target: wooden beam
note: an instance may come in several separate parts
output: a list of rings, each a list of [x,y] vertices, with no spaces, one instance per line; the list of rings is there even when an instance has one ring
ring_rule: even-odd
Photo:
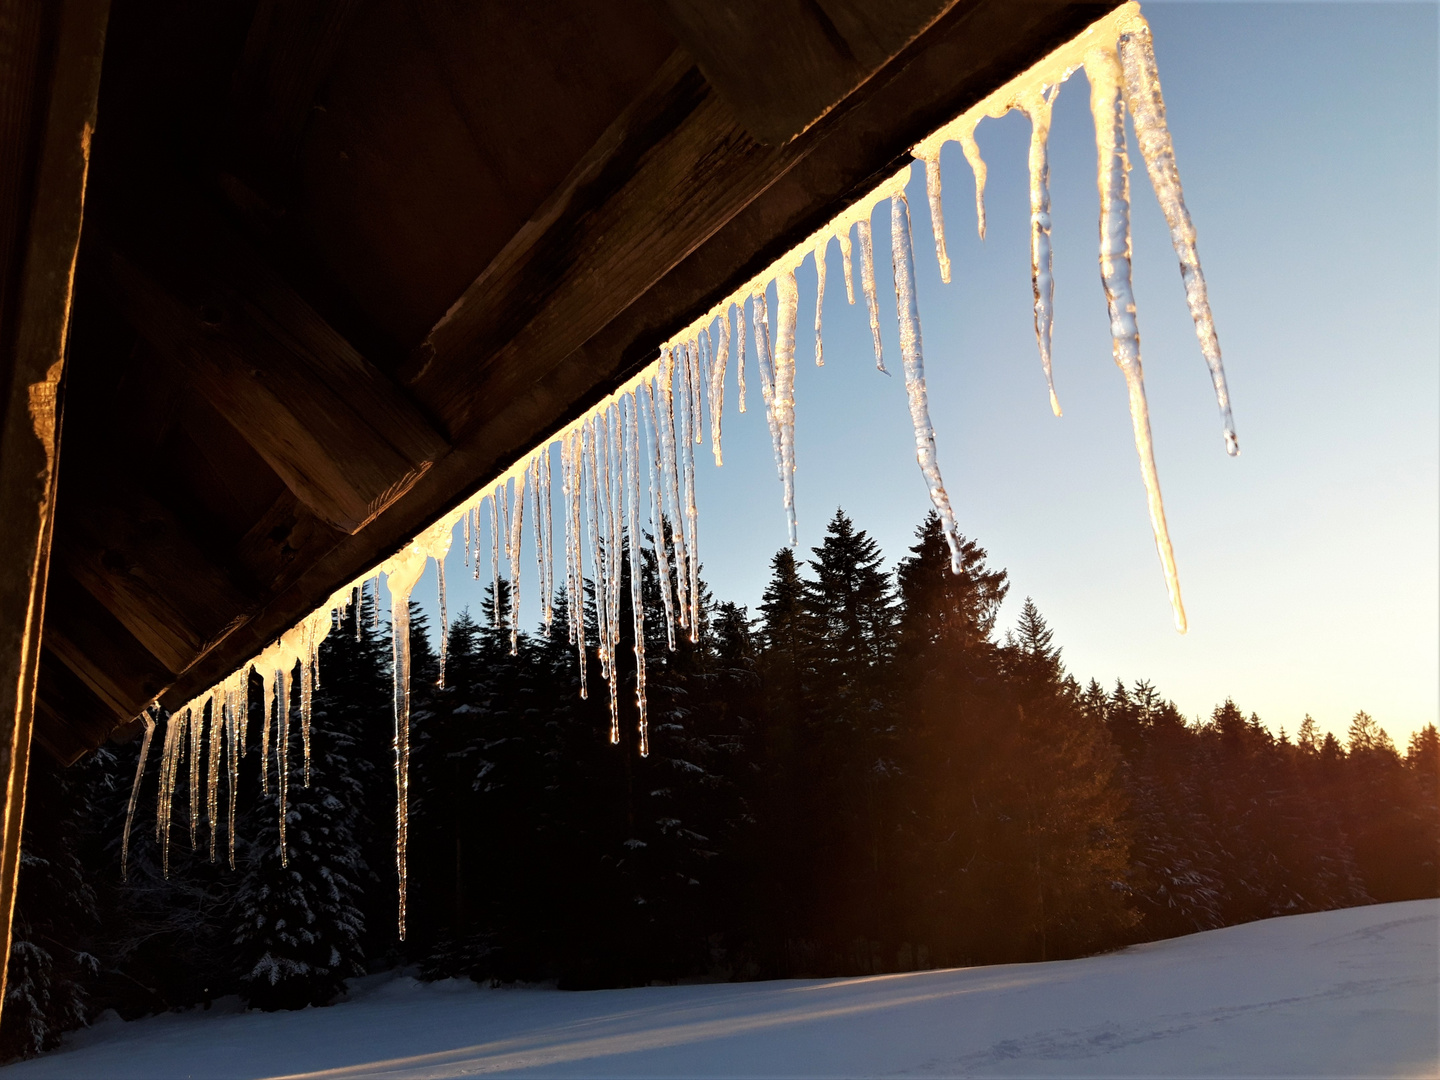
[[[56,550],[56,561],[118,620],[172,676],[183,673],[247,619],[256,605],[247,583],[240,582],[234,572],[218,566],[167,508],[120,476],[98,477],[77,496],[83,513],[66,514],[65,526]]]
[[[144,228],[128,230],[108,259],[108,283],[115,302],[135,327],[244,436],[297,497],[320,517],[345,533],[357,532],[411,487],[450,447],[403,391],[336,333],[219,215],[208,210],[198,198],[177,194],[165,202],[173,216],[143,219]]]
[[[108,11],[108,0],[0,0],[0,37],[5,55],[0,70],[0,677],[0,783],[5,788],[0,820],[0,958],[8,957],[14,905],[55,498],[60,426],[60,390],[67,344],[71,302]],[[5,971],[0,968],[0,1003],[5,996]]]
[[[173,682],[173,676],[103,604],[77,582],[57,560],[53,563],[47,590],[47,610],[44,631],[45,648],[76,675],[112,713],[111,722],[130,720]]]
[[[949,9],[955,0],[726,0],[658,0],[672,31],[699,63],[700,70],[731,107],[745,130],[764,145],[782,145],[805,131],[862,84]]]
[[[443,422],[457,448],[365,530],[296,567],[260,610],[219,650],[180,679],[165,700],[178,702],[216,680],[310,611],[318,600],[393,552],[442,513],[653,358],[659,343],[907,161],[910,146],[1096,19],[1115,4],[1029,3],[983,0],[951,11],[821,122],[783,148],[760,147],[682,53],[671,59],[646,92],[606,133],[555,196],[475,281],[398,374],[419,401]]]

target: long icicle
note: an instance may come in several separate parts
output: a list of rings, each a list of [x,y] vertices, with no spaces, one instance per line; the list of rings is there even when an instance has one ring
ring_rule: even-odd
[[[1030,118],[1032,129],[1028,158],[1031,219],[1032,288],[1034,300],[1034,323],[1037,342],[1053,414],[1058,417],[1063,414],[1054,388],[1052,367],[1053,311],[1054,287],[1049,182],[1048,140],[1054,101],[1060,84],[1035,89],[1021,98],[1020,109]]]
[[[275,689],[277,779],[277,803],[279,846],[282,867],[288,866],[287,833],[289,762],[289,728],[290,700],[288,672],[282,669],[276,669],[273,678]]]
[[[623,471],[623,449],[616,421],[621,406],[617,403],[601,415],[606,433],[604,462],[602,468],[605,484],[606,516],[606,555],[608,569],[607,632],[610,661],[609,674],[610,740],[613,745],[619,743],[619,706],[618,653],[621,589],[623,570],[622,548],[624,527],[619,499],[624,480]]]
[[[411,647],[409,597],[413,581],[401,583],[398,574],[390,574],[394,729],[392,742],[396,791],[396,818],[397,922],[399,940],[405,940],[407,931],[408,897],[408,805]]]
[[[815,320],[815,363],[817,367],[824,366],[822,326],[823,307],[827,269],[826,262],[828,247],[831,238],[827,233],[819,242],[813,251],[817,278],[817,286]]]
[[[188,719],[190,743],[189,778],[189,801],[190,815],[189,820],[190,846],[193,851],[197,845],[197,833],[200,816],[202,789],[203,741],[205,709],[203,703],[197,703]],[[192,711],[187,706],[187,714]]]
[[[794,390],[795,368],[795,341],[798,301],[798,289],[794,273],[791,269],[777,277],[777,330],[775,354],[775,380],[772,409],[780,436],[781,470],[784,504],[787,518],[789,545],[793,548],[798,545],[798,530],[795,505],[794,477],[795,467],[795,413]]]
[[[737,369],[737,398],[738,410],[742,415],[747,411],[746,392],[746,360],[748,331],[745,310],[745,297],[741,296],[736,303]]]
[[[1097,180],[1100,197],[1100,267],[1110,315],[1114,359],[1124,375],[1128,390],[1133,429],[1156,545],[1168,587],[1177,630],[1183,634],[1187,627],[1174,555],[1168,531],[1155,461],[1144,385],[1137,317],[1131,279],[1131,247],[1129,223],[1129,168],[1124,131],[1125,104],[1119,60],[1113,48],[1098,48],[1087,54],[1085,65],[1091,86],[1091,101],[1097,140]]]
[[[574,643],[576,647],[581,700],[588,699],[584,584],[581,528],[583,473],[582,433],[578,431],[571,432],[568,440],[570,459],[569,473],[571,486],[568,498],[567,511],[571,529],[572,558],[574,566],[574,585],[571,599],[572,617],[575,627]]]
[[[548,443],[540,455],[541,467],[539,478],[540,493],[536,512],[543,512],[545,557],[542,563],[543,581],[543,619],[544,635],[548,639],[554,614],[554,603],[555,581],[553,543],[554,539],[551,452]]]
[[[520,609],[521,589],[520,584],[521,550],[526,488],[525,476],[530,472],[528,465],[524,473],[511,482],[511,500],[508,511],[510,587],[509,593],[510,615],[510,655],[518,656],[518,638],[520,623]]]
[[[940,147],[922,159],[924,163],[927,195],[930,212],[936,252],[942,281],[948,284],[951,280],[951,261],[947,251],[943,211],[942,192],[942,182],[940,164]]]
[[[490,514],[492,585],[493,624],[497,632],[503,629],[503,613],[500,580],[500,562],[502,535],[500,516],[500,508],[505,498],[503,485],[498,485],[489,496]]]
[[[728,305],[719,320],[719,343],[713,354],[709,372],[708,399],[711,427],[711,437],[713,456],[717,467],[723,466],[722,443],[722,422],[725,388],[725,378],[731,345],[731,325]]]
[[[870,221],[866,218],[856,223],[861,250],[861,269],[862,283],[871,330],[877,369],[882,372],[888,374],[884,363],[879,318],[878,300],[875,279],[872,236]]]
[[[162,872],[168,879],[170,843],[175,789],[186,740],[188,710],[182,710],[168,715],[163,749],[160,782],[160,801],[157,816],[157,836],[162,848]]]
[[[304,786],[309,789],[311,782],[311,724],[313,700],[313,694],[318,678],[318,660],[317,649],[313,641],[313,630],[307,626],[305,648],[305,654],[301,660],[300,706]]]
[[[668,546],[665,535],[662,496],[659,475],[661,471],[660,458],[660,438],[654,399],[655,393],[653,382],[644,386],[651,436],[650,477],[653,541],[657,562],[659,585],[666,624],[668,650],[673,652],[675,648],[675,617],[672,600],[672,585],[670,573]]]
[[[954,513],[939,470],[934,431],[929,412],[915,273],[911,225],[908,202],[902,193],[891,199],[892,260],[894,273],[901,348],[908,401],[914,431],[917,461],[924,476],[932,503],[939,516],[951,553],[951,570],[959,574],[961,567],[960,536]]]
[[[643,757],[648,755],[648,717],[646,675],[644,613],[642,590],[642,570],[639,520],[641,495],[639,461],[640,447],[638,410],[639,400],[638,391],[632,391],[628,401],[628,416],[626,466],[629,571],[636,670],[636,696],[638,719],[639,753]]]
[[[586,502],[586,521],[592,567],[592,585],[597,629],[596,650],[603,676],[607,676],[608,668],[607,625],[605,607],[608,590],[605,580],[605,568],[600,530],[600,495],[598,487],[597,451],[594,418],[590,417],[582,428],[584,464],[584,490]]]
[[[672,350],[666,350],[663,354],[655,385],[659,391],[658,407],[661,436],[662,490],[671,509],[668,519],[670,524],[669,540],[674,550],[677,592],[677,623],[683,629],[689,629],[688,599],[689,595],[688,569],[683,526],[679,458],[680,445],[676,434],[674,402],[675,394],[674,384],[675,366]]]
[[[778,477],[783,483],[785,478],[780,433],[773,405],[774,397],[774,368],[769,321],[768,299],[763,289],[755,293],[753,299],[755,309],[754,320],[755,340],[757,356],[757,367],[760,377],[762,397],[772,442],[772,449]]]
[[[687,563],[687,574],[689,589],[689,633],[692,643],[698,641],[700,626],[699,592],[698,513],[695,479],[695,458],[694,449],[698,433],[690,434],[701,424],[701,417],[688,408],[683,416],[686,435],[683,449],[684,519],[687,529],[685,552]],[[686,372],[687,383],[693,374],[693,367]],[[691,392],[688,396],[693,402],[695,396]]]
[[[1137,142],[1168,225],[1179,262],[1187,301],[1201,349],[1210,373],[1221,417],[1227,454],[1234,456],[1239,453],[1226,377],[1196,243],[1196,232],[1186,205],[1168,125],[1150,31],[1143,23],[1119,37],[1118,55],[1123,68],[1127,99],[1133,120]]]
[[[544,633],[548,638],[548,621],[545,616],[546,575],[545,570],[546,552],[544,538],[544,525],[543,514],[540,504],[541,472],[540,455],[533,455],[527,468],[527,476],[535,550],[539,607]]]
[[[447,592],[445,572],[445,562],[443,558],[434,558],[437,574],[437,588],[440,622],[438,687],[444,688],[446,684],[446,671],[448,656],[448,641],[449,633]],[[308,750],[307,752],[307,787],[308,785]]]
[[[212,693],[210,703],[210,719],[206,734],[206,818],[209,829],[209,862],[214,863],[217,858],[220,825],[219,816],[220,765],[223,752],[223,717],[221,696]]]
[[[137,803],[146,763],[156,724],[152,711],[148,709],[139,716],[144,725],[144,733],[131,794],[128,801],[126,818],[122,840],[122,881],[128,880],[128,855],[130,838]]]

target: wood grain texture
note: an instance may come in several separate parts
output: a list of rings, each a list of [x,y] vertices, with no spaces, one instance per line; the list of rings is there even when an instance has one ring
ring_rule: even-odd
[[[953,0],[672,0],[656,0],[674,33],[698,62],[706,78],[731,107],[745,130],[763,145],[783,145],[806,130],[859,87],[954,4]]]
[[[347,533],[356,532],[402,494],[450,447],[399,387],[349,345],[235,233],[197,200],[180,196],[168,205],[184,207],[176,222],[161,220],[127,251],[110,253],[106,279],[116,304],[138,331],[173,363],[254,448],[300,499],[324,520]]]

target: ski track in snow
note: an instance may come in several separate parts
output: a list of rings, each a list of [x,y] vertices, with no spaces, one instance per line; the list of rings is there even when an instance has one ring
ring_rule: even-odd
[[[520,1074],[532,1076],[1205,1076],[1440,1076],[1437,957],[1440,901],[1424,900],[1272,919],[1079,960],[920,972],[864,978],[697,985],[572,993],[537,987],[488,989],[462,979],[426,985],[404,976],[381,975],[353,981],[350,1000],[330,1008],[271,1014],[244,1012],[232,997],[208,1012],[195,1010],[125,1024],[112,1016],[42,1058],[6,1067],[6,1077],[309,1077],[315,1080]]]

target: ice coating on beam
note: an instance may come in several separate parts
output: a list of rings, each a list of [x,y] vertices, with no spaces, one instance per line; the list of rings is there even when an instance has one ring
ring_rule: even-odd
[[[1221,417],[1227,454],[1235,457],[1239,452],[1225,373],[1196,244],[1196,233],[1185,202],[1168,126],[1150,30],[1141,20],[1118,37],[1118,55],[1124,74],[1127,102],[1131,112],[1137,139],[1151,182],[1166,218],[1179,261],[1188,304],[1202,352],[1209,369]]]
[[[1086,64],[1091,86],[1091,100],[1096,129],[1097,157],[1097,181],[1100,198],[1100,268],[1110,314],[1114,358],[1126,380],[1135,441],[1156,545],[1168,587],[1177,631],[1185,633],[1187,626],[1173,551],[1168,531],[1155,462],[1141,362],[1139,333],[1131,276],[1131,248],[1129,222],[1129,165],[1126,151],[1122,78],[1118,59],[1112,48],[1099,47],[1087,54]]]

